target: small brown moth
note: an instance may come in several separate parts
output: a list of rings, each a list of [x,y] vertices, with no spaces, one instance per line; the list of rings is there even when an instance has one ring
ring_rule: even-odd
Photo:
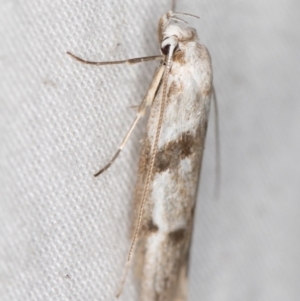
[[[127,63],[131,64],[146,61],[159,59],[160,63],[155,73],[151,84],[137,111],[137,116],[116,153],[108,164],[94,175],[97,176],[109,168],[124,147],[139,119],[145,114],[147,107],[151,109],[139,162],[138,177],[135,193],[135,214],[132,238],[132,242],[127,261],[127,271],[133,252],[137,258],[138,266],[138,278],[140,282],[140,301],[156,301],[187,300],[187,275],[189,251],[192,233],[196,194],[203,153],[211,99],[213,93],[211,60],[208,50],[199,42],[196,30],[185,25],[178,15],[189,15],[170,11],[160,18],[158,28],[158,37],[162,55],[111,62],[94,62],[86,61],[70,53],[72,57],[84,63],[101,65]]]

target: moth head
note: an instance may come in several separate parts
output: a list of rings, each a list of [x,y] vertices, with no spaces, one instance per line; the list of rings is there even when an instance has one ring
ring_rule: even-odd
[[[198,39],[197,35],[196,30],[187,26],[185,21],[176,16],[182,13],[174,13],[171,11],[162,16],[159,21],[158,32],[159,41],[161,45],[161,52],[166,56],[168,55],[171,49],[175,52],[179,51],[184,49],[186,43],[192,40]]]
[[[177,52],[184,51],[190,41],[193,41],[198,40],[197,32],[194,28],[186,27],[175,24],[170,24],[166,29],[163,34],[163,40],[161,44],[161,51],[166,57],[169,53],[171,48],[173,52],[173,54]]]

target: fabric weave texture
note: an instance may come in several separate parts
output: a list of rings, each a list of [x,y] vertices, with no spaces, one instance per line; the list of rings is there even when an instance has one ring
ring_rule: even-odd
[[[114,60],[159,54],[156,30],[159,17],[170,9],[170,1],[139,1],[135,0],[83,1],[34,0],[30,1],[2,0],[0,4],[0,207],[0,301],[113,300],[122,275],[129,246],[132,203],[141,140],[145,129],[145,120],[138,126],[124,151],[112,167],[99,178],[94,178],[93,173],[107,162],[123,138],[135,115],[135,110],[131,107],[140,103],[149,84],[157,63],[149,62],[130,66],[126,65],[96,67],[80,64],[65,54],[68,50],[88,60]],[[300,62],[299,57],[300,35],[299,2],[291,0],[282,1],[204,1],[177,1],[177,11],[199,15],[201,19],[185,18],[197,31],[201,41],[210,51],[213,63],[214,83],[218,98],[221,146],[221,191],[218,200],[214,196],[215,167],[214,116],[212,107],[198,197],[189,274],[189,300],[232,301],[248,300],[263,301],[299,301],[300,242],[298,238],[300,202],[298,155],[300,151],[299,94]],[[131,271],[119,300],[138,300],[136,284]]]

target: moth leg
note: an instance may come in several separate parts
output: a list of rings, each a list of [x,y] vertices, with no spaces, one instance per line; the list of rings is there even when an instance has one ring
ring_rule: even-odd
[[[100,175],[102,173],[109,168],[116,159],[125,146],[132,132],[139,120],[141,116],[137,115],[129,130],[126,135],[124,139],[120,145],[119,148],[107,165],[106,165],[96,173],[93,175],[96,177]]]
[[[141,103],[138,108],[138,113],[144,115],[147,107],[152,105],[154,99],[164,73],[165,69],[165,65],[161,63],[161,64],[155,71],[153,78],[149,87]]]
[[[108,164],[107,164],[101,169],[96,173],[93,175],[96,177],[100,175],[102,173],[109,168],[116,159],[127,143],[127,142],[129,138],[140,118],[144,116],[145,113],[148,106],[151,106],[154,99],[162,77],[165,67],[164,65],[160,65],[162,66],[158,67],[155,73],[149,88],[146,94],[138,108],[137,115],[135,119],[125,137],[119,147],[117,151],[109,162]]]
[[[75,55],[68,51],[66,53],[76,60],[80,62],[85,64],[96,65],[107,65],[126,64],[134,64],[147,61],[158,60],[160,60],[164,57],[161,55],[153,56],[134,58],[125,60],[115,61],[110,61],[98,62],[85,60]]]
[[[176,10],[176,0],[172,0],[171,9],[172,12],[175,12]]]

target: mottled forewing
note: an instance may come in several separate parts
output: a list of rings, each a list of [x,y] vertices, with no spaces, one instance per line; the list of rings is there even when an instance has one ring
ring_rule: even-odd
[[[186,300],[186,277],[188,254],[190,244],[193,222],[193,213],[195,209],[195,201],[203,153],[211,95],[211,66],[209,54],[205,47],[195,41],[184,54],[180,53],[174,55],[171,71],[169,77],[166,104],[156,157],[154,170],[150,187],[146,202],[137,248],[138,273],[141,284],[140,301],[151,301]],[[159,104],[162,99],[162,92],[160,87],[152,107],[143,144],[139,165],[138,177],[135,195],[135,207],[137,216],[144,186],[145,178],[151,155],[151,149],[157,128]],[[134,227],[137,222],[134,218]]]

